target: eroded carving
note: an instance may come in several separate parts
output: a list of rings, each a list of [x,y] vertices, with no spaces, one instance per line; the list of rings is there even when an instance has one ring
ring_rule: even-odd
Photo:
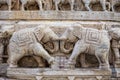
[[[13,0],[0,0],[0,4],[6,4],[7,2],[8,7],[9,12],[11,9],[11,1]]]
[[[114,12],[119,12],[120,1],[118,0],[1,0],[1,3],[0,4],[5,4],[7,3],[9,11],[10,10],[19,10],[21,6],[21,10],[24,11],[25,9],[28,10],[37,10],[39,9],[40,11],[47,10],[57,10],[55,11],[62,10],[66,10],[64,11],[68,10],[75,11],[73,10],[77,11],[75,10],[80,11],[84,11],[85,9],[85,8],[89,11],[98,10],[96,11],[101,11],[102,8],[104,12],[105,11],[110,11],[112,10]],[[94,4],[98,4],[97,6]]]
[[[3,62],[3,56],[5,54],[5,50],[7,50],[7,48],[6,48],[8,45],[9,44],[9,41],[14,31],[14,26],[13,25],[2,25],[0,26],[0,63],[2,63]],[[5,46],[6,46],[6,47]]]
[[[59,10],[59,6],[57,6],[61,3],[59,2],[64,3],[67,1],[68,4],[69,2],[72,12],[74,9],[73,10],[75,0],[53,0],[55,3],[55,7],[57,11]]]
[[[96,56],[99,62],[99,68],[105,69],[109,69],[109,64],[108,59],[110,44],[110,39],[109,39],[107,31],[102,30],[100,31],[95,29],[87,28],[80,27],[75,30],[74,28],[68,28],[68,30],[64,33],[69,33],[66,35],[61,36],[63,37],[67,39],[68,39],[69,34],[71,34],[75,37],[79,39],[77,42],[76,42],[71,55],[69,59],[69,62],[68,62],[70,65],[73,64],[71,65],[75,64],[76,60],[79,54],[80,55],[82,53],[87,53],[92,54]]]
[[[116,11],[115,7],[116,5],[120,5],[120,0],[109,0],[110,4],[110,7],[114,13]]]
[[[120,59],[120,28],[113,28],[108,31],[110,35],[112,38],[111,46],[115,55],[116,61],[118,61],[119,63]]]
[[[42,57],[46,60],[47,60],[49,64],[53,64],[54,62],[54,58],[50,56],[50,54],[44,49],[42,45],[42,41],[46,41],[45,42],[52,40],[58,40],[58,36],[48,27],[42,26],[44,27],[39,26],[34,28],[29,28],[23,29],[14,33],[13,34],[13,35],[10,40],[10,42],[8,48],[9,60],[8,58],[9,67],[17,67],[17,63],[19,59],[20,60],[23,56],[28,55],[36,55]]]
[[[32,4],[36,1],[39,6],[39,9],[42,10],[43,10],[42,2],[43,4],[44,0],[20,0],[22,4],[21,8],[22,6],[22,11],[26,10],[25,9],[25,6],[27,3]]]
[[[82,0],[85,5],[85,6],[88,11],[92,11],[89,6],[91,6],[89,5],[100,1],[100,5],[101,4],[104,11],[108,11],[106,9],[106,0]]]

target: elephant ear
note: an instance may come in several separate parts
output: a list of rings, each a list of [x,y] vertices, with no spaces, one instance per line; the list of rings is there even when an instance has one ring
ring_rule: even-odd
[[[34,33],[38,41],[41,41],[44,36],[44,29],[40,27],[36,27],[38,28],[35,28]]]
[[[73,32],[74,36],[75,36],[79,39],[83,38],[82,37],[82,27],[74,27],[74,31]]]
[[[112,29],[108,31],[110,35],[113,39],[120,39],[120,28],[112,28]]]

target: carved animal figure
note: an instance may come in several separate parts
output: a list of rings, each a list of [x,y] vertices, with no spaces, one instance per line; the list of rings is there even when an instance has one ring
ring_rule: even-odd
[[[66,1],[69,3],[70,3],[72,12],[74,9],[73,10],[74,6],[74,2],[75,0],[53,0],[54,4],[55,2],[55,7],[58,12],[59,8],[59,6],[58,8],[59,3],[64,3]]]
[[[9,12],[11,9],[11,0],[0,0],[0,4],[4,4],[7,3]]]
[[[115,12],[115,5],[120,5],[120,0],[109,0],[111,6],[109,7],[112,8],[112,11]]]
[[[25,4],[29,3],[30,4],[34,3],[36,1],[38,3],[40,10],[43,10],[42,2],[43,4],[44,0],[43,0],[20,0],[22,4],[22,9],[24,12],[25,8],[24,10]]]
[[[116,62],[120,62],[120,28],[109,28],[111,29],[107,29],[107,30],[109,34],[109,36],[111,40],[111,47],[115,56],[115,60]],[[81,66],[83,67],[87,67],[87,64],[85,62],[85,55],[83,55],[79,58],[81,58]],[[111,52],[110,54],[112,54]]]
[[[28,55],[34,55],[42,57],[47,60],[49,64],[53,64],[54,62],[54,58],[50,56],[48,52],[43,48],[42,44],[43,42],[47,42],[53,40],[57,40],[59,39],[57,35],[48,27],[44,26],[43,27],[39,26],[34,28],[29,28],[23,29],[13,33],[13,35],[10,40],[9,42],[8,51],[9,57],[8,61],[9,67],[17,67],[17,63],[23,56]]]
[[[85,5],[85,6],[88,11],[92,11],[89,6],[89,5],[100,1],[100,5],[101,4],[104,11],[106,11],[106,0],[82,0]]]
[[[89,28],[77,27],[79,28],[68,28],[65,32],[62,37],[63,38],[67,40],[69,40],[69,36],[70,37],[74,38],[70,40],[75,40],[73,39],[78,38],[78,41],[76,41],[75,45],[72,52],[71,56],[70,56],[68,64],[72,65],[76,63],[73,62],[76,62],[76,58],[82,53],[88,53],[96,56],[99,62],[99,68],[105,69],[109,69],[109,65],[108,58],[110,46],[110,41],[107,31],[103,30],[100,31],[100,30]]]

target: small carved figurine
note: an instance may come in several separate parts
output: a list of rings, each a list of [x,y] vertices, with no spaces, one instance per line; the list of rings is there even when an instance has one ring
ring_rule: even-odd
[[[120,0],[109,0],[111,6],[109,7],[111,8],[114,13],[115,11],[115,7],[116,5],[120,5]]]

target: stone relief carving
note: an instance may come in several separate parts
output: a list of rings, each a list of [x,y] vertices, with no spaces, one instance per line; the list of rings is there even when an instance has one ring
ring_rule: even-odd
[[[10,40],[10,42],[8,48],[9,60],[8,58],[9,67],[17,67],[17,63],[19,59],[26,55],[36,55],[42,57],[46,60],[47,60],[49,64],[53,64],[54,62],[54,58],[51,56],[50,55],[43,47],[42,45],[42,41],[46,42],[49,41],[54,40],[58,40],[58,36],[48,27],[44,27],[46,26],[42,27],[38,26],[39,27],[31,28],[27,28],[14,33],[13,34],[13,35]]]
[[[106,9],[106,0],[82,0],[85,5],[85,6],[88,11],[92,11],[89,6],[91,5],[89,4],[93,4],[100,1],[100,5],[101,4],[104,11],[108,11]]]
[[[0,0],[0,4],[4,4],[7,3],[9,12],[11,9],[11,0]]]
[[[12,25],[7,26],[9,25],[1,25],[0,28],[0,63],[4,62],[3,61],[3,56],[5,52],[5,50],[8,49],[4,47],[7,46],[9,43],[9,41],[14,31],[14,26]]]
[[[108,33],[106,31],[102,30],[101,31],[94,29],[80,27],[76,29],[72,28],[67,28],[69,29],[65,32],[66,34],[61,37],[63,37],[67,39],[70,37],[67,37],[71,34],[75,37],[79,39],[75,44],[75,45],[72,52],[71,56],[70,56],[68,64],[72,65],[73,67],[73,63],[75,65],[76,60],[79,54],[80,55],[82,53],[88,53],[96,56],[99,62],[99,67],[105,69],[109,69],[109,64],[108,60],[109,52],[110,44],[110,40],[108,36]]]
[[[60,2],[65,3],[65,2],[70,3],[71,10],[73,11],[74,3],[75,0],[53,0],[55,3],[55,7],[58,12],[59,9],[58,4],[60,4]]]
[[[22,11],[26,10],[25,9],[25,6],[27,3],[32,4],[36,1],[38,3],[40,10],[43,10],[43,8],[42,4],[44,0],[20,0],[22,4],[21,8],[22,6]]]
[[[114,12],[119,12],[120,6],[119,8],[120,4],[120,1],[118,0],[78,0],[80,1],[76,0],[1,0],[1,4],[6,4],[7,2],[9,12],[11,9],[14,10],[19,10],[21,6],[21,9],[22,11],[27,10],[37,10],[39,9],[40,11],[47,10],[53,10],[55,9],[56,11],[61,10],[68,10],[70,9],[72,11],[76,11],[76,10],[78,11],[85,10],[86,7],[86,10],[90,11],[94,11],[95,10],[90,7],[93,6],[91,5],[98,4],[99,2],[100,6],[98,6],[95,7],[99,9],[95,9],[98,11],[101,11],[101,9],[102,8],[104,12],[105,11],[110,11],[110,10]],[[33,9],[29,9],[30,6],[28,5],[33,5],[31,6],[32,8]],[[15,7],[14,8],[14,9],[11,8]],[[63,6],[66,5],[65,7]],[[100,9],[99,7],[100,7],[101,7]],[[65,5],[62,5],[63,4]]]

